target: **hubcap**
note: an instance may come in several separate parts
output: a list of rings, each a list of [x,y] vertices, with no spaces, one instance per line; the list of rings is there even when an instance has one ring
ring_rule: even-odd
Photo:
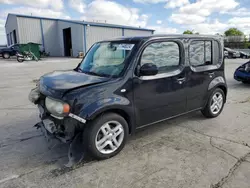
[[[5,58],[8,58],[9,56],[6,52],[4,55]]]
[[[210,106],[211,112],[215,115],[219,113],[223,105],[223,97],[221,93],[218,92],[214,94],[212,98]]]
[[[115,121],[110,121],[101,126],[101,127],[98,131],[96,136],[95,143],[96,147],[98,150],[100,152],[104,154],[108,154],[112,153],[118,149],[122,143],[122,142],[124,138],[124,131],[123,127],[119,122]]]

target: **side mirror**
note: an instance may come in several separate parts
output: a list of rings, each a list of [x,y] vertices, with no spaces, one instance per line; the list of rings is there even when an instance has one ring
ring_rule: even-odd
[[[140,69],[140,76],[152,76],[157,74],[158,73],[158,69],[156,65],[152,63],[147,63],[143,65],[142,65]]]

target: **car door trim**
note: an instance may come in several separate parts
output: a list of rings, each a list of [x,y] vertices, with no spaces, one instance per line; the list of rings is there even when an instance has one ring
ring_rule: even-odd
[[[154,76],[140,76],[139,79],[142,80],[152,80],[164,78],[171,77],[175,76],[179,74],[183,71],[184,68],[180,69],[178,69],[174,71],[164,73],[158,74]]]
[[[192,112],[201,110],[203,108],[202,107],[189,111],[176,115],[170,117],[160,120],[154,122],[144,125],[141,126],[136,128],[136,130],[141,129],[148,126],[158,123],[171,119],[184,115]]]

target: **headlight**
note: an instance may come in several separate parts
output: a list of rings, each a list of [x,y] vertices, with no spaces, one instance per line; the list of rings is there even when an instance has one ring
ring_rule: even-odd
[[[69,104],[59,101],[52,99],[48,97],[46,97],[45,102],[46,107],[49,112],[54,115],[59,116],[64,116],[68,114],[70,110],[70,108]]]

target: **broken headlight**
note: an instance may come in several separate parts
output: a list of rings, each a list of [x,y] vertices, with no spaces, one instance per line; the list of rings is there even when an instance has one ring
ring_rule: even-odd
[[[37,87],[33,89],[32,89],[29,95],[29,100],[33,103],[34,103],[39,99],[40,95],[40,93],[38,87]]]
[[[52,114],[56,116],[63,116],[67,115],[70,111],[70,107],[69,104],[68,104],[64,102],[60,101],[47,97],[46,97],[45,101],[45,105],[48,111]]]

